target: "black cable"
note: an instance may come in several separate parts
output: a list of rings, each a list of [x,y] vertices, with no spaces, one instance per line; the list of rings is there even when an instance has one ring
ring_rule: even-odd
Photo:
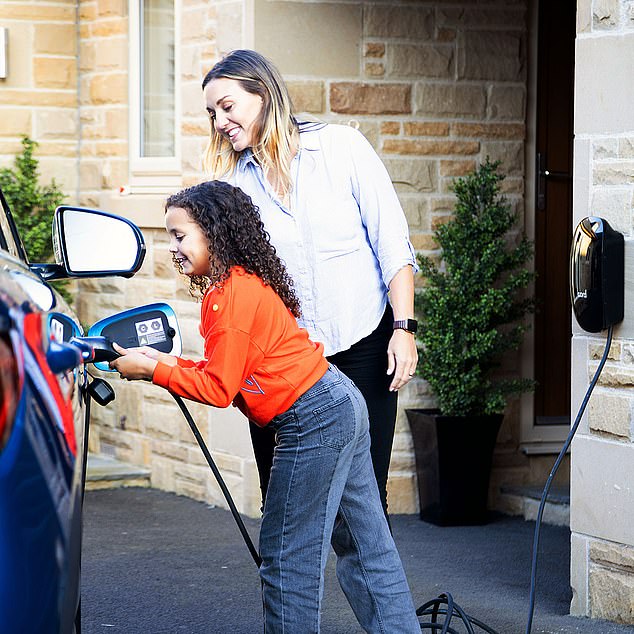
[[[92,398],[87,389],[87,383],[86,385],[86,390],[84,394],[85,402],[84,434],[83,439],[83,449],[81,471],[81,499],[82,509],[85,495],[85,487],[87,471],[88,443],[89,432],[90,410],[91,402]]]
[[[536,521],[532,558],[530,590],[529,613],[526,634],[531,634],[535,600],[536,571],[540,529],[547,497],[555,475],[572,441],[591,395],[607,359],[612,339],[612,325],[608,329],[606,345],[602,358],[587,391],[574,423],[550,473],[543,491]],[[489,634],[497,634],[494,630],[480,621],[468,615],[455,603],[451,594],[446,593],[422,605],[416,612],[419,617],[431,615],[432,619],[431,623],[420,623],[421,630],[428,629],[436,631],[440,630],[440,634],[459,634],[456,629],[449,627],[455,611],[467,629],[467,634],[475,634],[472,624]],[[258,568],[262,562],[223,479],[198,429],[182,399],[178,395],[173,395],[200,447],[218,483],[252,557]],[[439,614],[445,617],[443,624],[438,622]],[[447,609],[440,609],[442,604],[447,605]]]
[[[214,475],[228,504],[232,514],[247,546],[252,557],[258,568],[261,566],[262,560],[254,545],[231,496],[229,491],[193,419],[182,399],[178,396],[173,394],[174,398],[186,419],[206,459],[208,464]]]
[[[577,414],[575,421],[563,446],[555,462],[544,487],[536,520],[533,546],[530,589],[529,613],[526,634],[531,633],[535,601],[536,573],[538,554],[539,538],[545,505],[553,480],[568,450],[579,425],[590,397],[606,362],[612,341],[613,329],[611,325],[608,329],[605,350]],[[467,634],[475,634],[474,625],[489,634],[497,634],[492,628],[466,614],[454,601],[452,596],[447,592],[419,607],[416,612],[419,618],[430,616],[432,621],[428,623],[420,623],[421,630],[428,630],[437,631],[441,634],[459,634],[457,630],[449,626],[452,619],[456,614],[466,628]],[[441,624],[438,619],[439,615],[445,618]]]
[[[459,634],[458,630],[449,626],[454,615],[458,617],[460,622],[465,626],[467,634],[476,634],[473,626],[477,627],[487,634],[498,634],[495,630],[478,620],[466,614],[464,610],[454,602],[452,595],[448,593],[443,593],[436,598],[424,604],[417,609],[416,613],[419,618],[427,616],[431,616],[431,622],[427,623],[419,622],[421,630],[427,630],[440,631],[440,634]],[[439,614],[445,618],[441,624],[438,620]],[[441,605],[446,605],[446,608],[441,608]]]
[[[570,445],[578,427],[592,392],[596,384],[604,366],[611,346],[613,327],[609,326],[607,334],[606,346],[601,360],[586,393],[565,443],[556,460],[543,490],[536,521],[533,546],[530,588],[530,595],[528,619],[526,631],[526,634],[531,634],[535,600],[536,572],[540,529],[545,505],[549,490],[555,475]]]

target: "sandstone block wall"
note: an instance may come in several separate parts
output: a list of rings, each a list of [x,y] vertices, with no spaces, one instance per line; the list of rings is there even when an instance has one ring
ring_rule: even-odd
[[[577,18],[574,211],[576,223],[586,215],[601,216],[625,236],[625,320],[616,328],[606,364],[573,443],[571,471],[571,520],[572,540],[571,583],[573,590],[572,613],[634,624],[634,532],[631,514],[634,504],[634,494],[631,484],[634,479],[634,439],[632,387],[634,383],[634,325],[631,318],[634,299],[631,274],[634,264],[632,245],[634,198],[634,114],[630,106],[634,90],[634,16],[631,3],[606,0],[581,0],[578,4]],[[580,403],[605,348],[605,333],[586,334],[575,323],[573,331],[573,404]]]
[[[20,141],[23,136],[28,136],[39,143],[38,155],[42,179],[47,182],[54,178],[65,191],[76,193],[79,186],[78,162],[79,142],[79,125],[77,87],[78,70],[77,65],[76,0],[23,0],[0,3],[0,25],[8,29],[8,77],[0,80],[0,165],[12,166],[14,157],[22,151]]]
[[[406,213],[415,249],[434,252],[433,230],[451,215],[454,200],[450,183],[488,157],[501,160],[507,177],[503,185],[523,223],[524,155],[526,131],[527,3],[496,0],[477,7],[467,0],[455,3],[358,1],[346,3],[254,0],[180,0],[180,111],[181,185],[203,180],[201,158],[209,129],[199,82],[222,53],[236,47],[254,47],[273,59],[287,79],[297,111],[326,120],[358,126],[380,154],[394,182]],[[17,130],[24,129],[47,144],[40,153],[47,173],[57,173],[73,202],[103,208],[129,217],[141,226],[149,246],[146,264],[134,279],[83,282],[76,306],[85,325],[108,314],[150,301],[169,301],[179,316],[188,354],[199,355],[198,305],[191,300],[182,281],[173,275],[163,231],[162,203],[169,189],[120,195],[129,180],[129,6],[126,0],[25,1],[0,5],[0,17],[14,20],[24,36],[24,48],[33,47],[34,59],[30,64],[20,55],[18,68],[0,94],[0,108],[11,108],[12,127],[0,122],[0,155],[6,159],[16,148]],[[149,385],[116,384],[118,398],[108,409],[96,408],[89,447],[151,468],[153,485],[216,503],[223,503],[171,398]],[[259,512],[257,480],[247,432],[238,412],[196,409],[206,434],[225,465],[240,509],[252,515]],[[390,476],[390,504],[392,512],[417,512],[417,497],[412,448],[403,408],[433,404],[425,384],[414,382],[402,394]],[[526,461],[516,457],[519,404],[513,404],[506,421],[495,469],[521,480],[526,476]]]

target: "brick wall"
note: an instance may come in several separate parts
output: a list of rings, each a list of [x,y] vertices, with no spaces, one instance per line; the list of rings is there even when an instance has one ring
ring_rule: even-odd
[[[631,3],[606,0],[583,0],[578,3],[576,72],[574,213],[576,223],[585,216],[594,215],[605,218],[611,226],[624,234],[626,247],[625,321],[615,329],[615,335],[605,367],[589,403],[587,414],[582,421],[572,448],[571,481],[571,522],[572,538],[571,583],[573,590],[572,613],[634,624],[634,490],[634,436],[632,387],[634,383],[634,325],[630,323],[632,312],[632,284],[629,274],[633,267],[632,242],[634,199],[634,117],[630,101],[634,90],[634,14]],[[605,347],[605,333],[593,335],[584,332],[575,324],[573,332],[573,403],[580,403]]]

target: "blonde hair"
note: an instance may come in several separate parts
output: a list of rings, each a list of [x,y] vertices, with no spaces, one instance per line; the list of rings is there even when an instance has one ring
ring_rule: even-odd
[[[246,92],[259,95],[263,102],[259,120],[254,127],[256,141],[251,149],[255,158],[265,172],[272,172],[275,178],[278,192],[282,197],[290,192],[292,186],[290,168],[298,126],[285,82],[276,67],[262,55],[252,50],[241,49],[230,52],[215,65],[206,75],[202,83],[203,91],[212,79],[224,78],[236,80]],[[203,166],[213,179],[231,175],[234,171],[241,153],[234,150],[228,139],[216,131],[214,124],[210,116],[210,138],[203,156]]]

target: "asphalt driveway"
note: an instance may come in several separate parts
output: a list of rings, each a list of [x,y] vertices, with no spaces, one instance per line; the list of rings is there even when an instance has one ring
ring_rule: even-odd
[[[256,567],[228,511],[175,495],[151,489],[129,488],[86,492],[84,542],[82,565],[82,634],[254,634],[262,631],[259,583]],[[439,527],[420,521],[416,515],[392,516],[393,532],[406,570],[416,607],[446,591],[467,613],[503,634],[524,634],[527,620],[531,557],[534,523],[503,516],[495,516],[489,524],[478,527]],[[545,526],[541,535],[536,607],[532,633],[583,634],[632,634],[634,627],[567,616],[571,595],[569,585],[570,534],[567,528]],[[334,554],[328,565],[322,625],[323,634],[356,634],[361,631],[334,575]],[[259,521],[244,518],[245,523],[256,544]]]

